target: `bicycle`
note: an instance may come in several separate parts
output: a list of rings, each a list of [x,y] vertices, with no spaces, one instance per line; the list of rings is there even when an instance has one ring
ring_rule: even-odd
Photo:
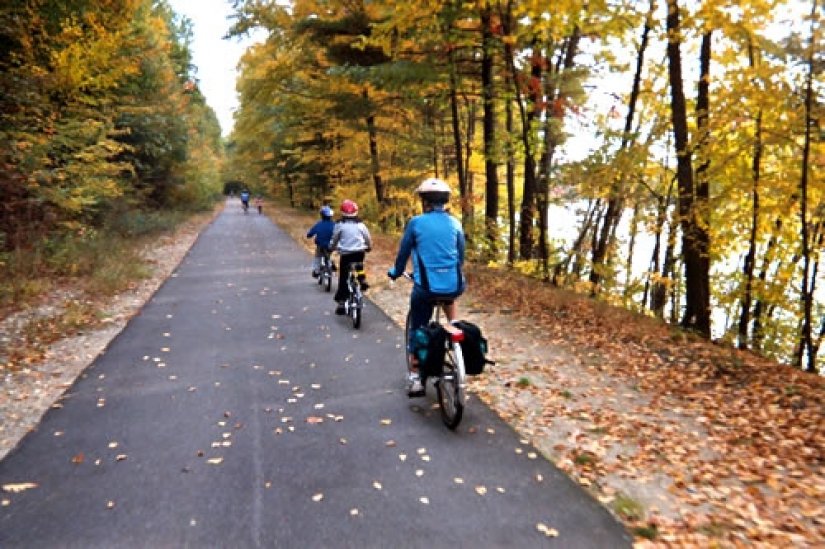
[[[427,377],[436,377],[434,383],[441,414],[442,421],[450,430],[455,430],[461,421],[466,402],[466,373],[461,343],[464,339],[464,333],[453,325],[445,326],[441,325],[440,314],[443,307],[452,301],[436,299],[433,303],[434,307],[428,326],[435,324],[441,327],[446,333],[444,340],[444,356],[439,372],[435,375],[430,374],[425,378],[425,373],[419,368],[422,384],[426,387]],[[408,311],[405,324],[405,342],[410,342],[411,316]],[[406,349],[405,354],[406,358],[407,372],[411,371],[412,361],[410,352]],[[412,276],[408,273],[404,273],[403,277],[412,282]]]
[[[318,271],[318,284],[325,288],[325,292],[330,292],[332,283],[333,273],[333,265],[329,250],[324,250],[323,249]]]
[[[349,266],[349,272],[346,280],[349,291],[349,296],[344,303],[345,310],[345,314],[351,318],[354,329],[359,329],[362,323],[363,295],[361,284],[359,280],[364,274],[364,267],[363,263],[351,263]]]

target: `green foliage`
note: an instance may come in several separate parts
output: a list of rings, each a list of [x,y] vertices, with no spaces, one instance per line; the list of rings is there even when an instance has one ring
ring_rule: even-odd
[[[644,506],[636,500],[625,494],[619,493],[611,504],[615,512],[624,519],[632,521],[642,520],[644,517]]]

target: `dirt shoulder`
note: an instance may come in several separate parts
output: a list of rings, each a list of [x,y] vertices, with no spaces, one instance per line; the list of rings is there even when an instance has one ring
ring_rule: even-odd
[[[460,302],[461,316],[482,326],[497,364],[471,382],[471,390],[549,458],[621,518],[636,535],[639,545],[684,546],[820,546],[825,535],[825,385],[823,379],[687,336],[650,320],[550,287],[509,271],[472,266],[468,268],[469,290]],[[99,355],[179,263],[210,218],[197,219],[143,251],[153,275],[130,290],[97,305],[103,317],[96,325],[50,346],[45,359],[14,371],[0,370],[0,458],[13,448],[83,370]],[[409,286],[399,283],[391,287],[384,274],[394,258],[396,239],[377,235],[375,248],[366,263],[372,285],[369,297],[401,325],[408,305]],[[69,293],[44,300],[43,306],[0,320],[0,333],[10,338],[36,316],[48,316],[71,300],[88,298]],[[316,217],[267,205],[265,211],[309,251],[312,245],[303,235]],[[460,429],[479,428],[467,422]]]

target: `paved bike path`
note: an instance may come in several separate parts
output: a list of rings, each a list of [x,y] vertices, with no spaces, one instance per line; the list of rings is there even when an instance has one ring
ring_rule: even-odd
[[[173,275],[41,422],[0,464],[0,485],[18,485],[19,491],[0,491],[0,547],[565,547],[628,547],[632,538],[602,507],[522,440],[472,395],[460,428],[454,433],[442,426],[431,386],[425,399],[408,400],[403,391],[402,331],[371,303],[366,304],[362,329],[356,332],[346,318],[333,316],[333,299],[309,278],[310,256],[264,216],[245,214],[232,202],[203,233]]]

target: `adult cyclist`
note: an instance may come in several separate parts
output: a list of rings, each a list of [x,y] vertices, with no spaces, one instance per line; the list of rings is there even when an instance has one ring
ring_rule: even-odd
[[[394,280],[404,273],[408,260],[412,255],[413,277],[414,284],[410,299],[410,337],[417,328],[425,327],[432,315],[435,299],[448,301],[444,309],[449,322],[457,319],[457,308],[455,299],[463,293],[466,283],[462,270],[465,248],[465,238],[460,222],[446,211],[451,191],[445,182],[436,178],[430,178],[423,181],[416,190],[421,200],[423,213],[412,218],[406,226],[393,267],[388,270],[388,276]],[[412,355],[412,341],[407,341],[407,351],[410,355],[408,378],[408,395],[412,397],[423,396],[425,391],[418,368]]]
[[[249,205],[250,193],[248,189],[244,189],[240,194],[240,198],[242,203],[242,206],[245,213],[246,213],[249,207]]]

